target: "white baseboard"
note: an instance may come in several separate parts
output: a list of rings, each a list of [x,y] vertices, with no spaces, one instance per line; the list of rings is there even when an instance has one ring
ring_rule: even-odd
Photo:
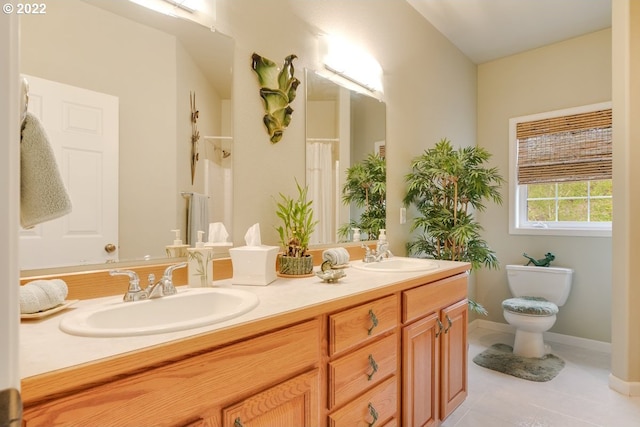
[[[575,347],[608,353],[611,354],[611,345],[610,343],[566,335],[550,332],[544,332],[544,339],[546,341],[570,345]],[[482,328],[507,333],[515,334],[515,328],[508,324],[495,322],[482,319],[474,319],[469,325],[469,331],[470,331],[476,328]]]
[[[618,378],[612,374],[609,374],[609,387],[615,391],[621,394],[628,396],[640,396],[640,382],[627,382],[622,380]]]

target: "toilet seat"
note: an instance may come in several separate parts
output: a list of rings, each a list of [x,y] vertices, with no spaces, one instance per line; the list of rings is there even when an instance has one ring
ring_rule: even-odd
[[[523,297],[511,298],[503,301],[502,304],[503,309],[514,314],[534,316],[551,316],[555,315],[559,312],[557,305],[540,297]]]

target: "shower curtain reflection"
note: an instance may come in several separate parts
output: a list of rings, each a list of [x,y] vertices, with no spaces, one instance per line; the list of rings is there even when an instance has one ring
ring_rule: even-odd
[[[323,140],[317,140],[309,139],[306,146],[306,181],[308,188],[308,197],[312,202],[314,217],[318,222],[315,230],[310,239],[310,244],[324,244],[336,241],[336,223],[335,216],[332,210],[335,205],[334,201],[339,193],[336,187],[336,180],[337,160],[334,155],[334,140],[329,139]]]

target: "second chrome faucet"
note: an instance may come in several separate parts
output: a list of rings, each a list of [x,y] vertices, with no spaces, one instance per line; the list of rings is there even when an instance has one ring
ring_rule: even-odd
[[[368,263],[375,262],[380,262],[384,257],[389,258],[394,256],[389,249],[389,244],[386,237],[386,229],[380,229],[380,233],[379,238],[377,242],[375,251],[372,251],[367,245],[363,243],[362,246],[365,250],[365,254],[362,262]]]
[[[175,269],[187,267],[187,262],[172,265],[166,268],[162,277],[158,282],[154,283],[155,277],[153,274],[149,275],[149,284],[145,290],[140,285],[140,281],[136,272],[131,270],[110,270],[110,276],[125,275],[129,277],[129,287],[123,298],[124,302],[136,301],[154,298],[159,298],[164,296],[173,295],[178,292],[173,284],[172,274]]]

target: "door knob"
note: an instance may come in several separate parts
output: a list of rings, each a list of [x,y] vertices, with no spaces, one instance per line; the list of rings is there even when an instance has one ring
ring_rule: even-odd
[[[109,243],[105,245],[104,249],[107,253],[111,253],[115,252],[117,248],[116,247],[114,244],[110,243]]]

